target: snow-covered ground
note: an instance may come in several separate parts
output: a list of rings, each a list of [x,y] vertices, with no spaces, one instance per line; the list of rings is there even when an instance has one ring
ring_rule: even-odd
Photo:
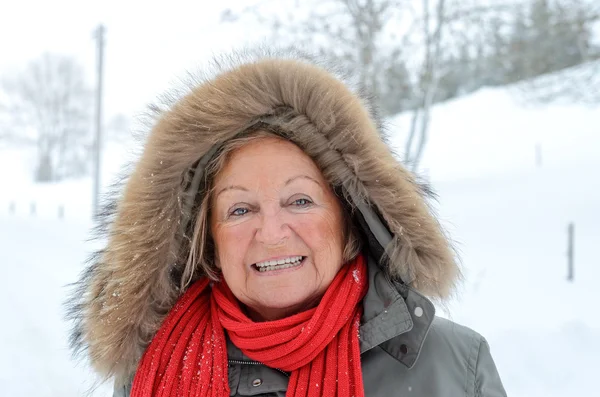
[[[423,164],[440,197],[437,210],[462,255],[465,281],[446,312],[440,309],[439,314],[478,330],[488,339],[509,396],[561,396],[586,397],[597,395],[596,378],[599,371],[600,343],[600,287],[600,261],[596,253],[600,236],[600,107],[560,105],[541,107],[526,106],[513,98],[506,89],[485,89],[467,97],[438,106],[433,113],[430,138]],[[87,368],[72,361],[67,346],[67,325],[62,320],[67,283],[75,281],[91,248],[86,241],[90,225],[91,184],[88,180],[41,186],[30,184],[30,160],[21,153],[2,151],[0,155],[0,274],[2,326],[0,330],[0,396],[81,396],[92,386],[94,381]],[[120,163],[131,158],[124,149],[111,148],[104,160],[106,184],[118,169]],[[575,223],[575,282],[567,282],[567,224]],[[391,120],[390,128],[402,130],[408,118],[401,116]],[[110,387],[104,385],[94,395],[110,395]],[[541,166],[536,165],[536,146],[541,150]],[[391,141],[403,150],[400,134]],[[58,218],[59,206],[64,208],[64,217]],[[35,216],[31,212],[31,203],[36,203]]]

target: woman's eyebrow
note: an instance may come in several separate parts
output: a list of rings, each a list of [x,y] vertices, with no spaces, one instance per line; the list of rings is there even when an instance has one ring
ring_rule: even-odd
[[[311,181],[316,184],[320,187],[323,188],[320,182],[314,178],[310,176],[302,174],[303,175],[297,175],[290,178],[284,183],[284,187],[288,185],[294,181],[300,179],[305,179]],[[215,196],[216,197],[225,192],[231,190],[238,190],[246,192],[250,191],[246,187],[239,185],[228,185],[219,190]]]
[[[303,175],[297,175],[290,178],[284,183],[284,186],[286,186],[298,179],[306,179],[311,181],[315,183],[320,187],[323,188],[323,187],[319,181],[314,178],[307,175],[301,174]]]
[[[246,188],[242,186],[238,185],[229,185],[219,190],[217,194],[216,193],[215,198],[219,196],[221,194],[227,191],[232,190],[238,190],[247,192],[250,191]]]

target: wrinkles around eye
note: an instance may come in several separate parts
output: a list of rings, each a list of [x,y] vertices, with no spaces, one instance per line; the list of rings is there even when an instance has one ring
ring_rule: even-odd
[[[250,212],[251,212],[251,209],[249,205],[245,203],[236,203],[229,208],[226,213],[225,216],[226,219],[233,218],[239,218],[244,216]]]
[[[246,208],[235,208],[230,214],[230,216],[239,217],[244,215],[248,213],[250,211]]]
[[[258,211],[257,207],[256,209],[246,203],[237,203],[229,207],[225,215],[225,219],[238,219],[243,217],[254,211]],[[314,201],[310,198],[303,195],[299,197],[296,194],[296,197],[292,197],[288,202],[287,206],[297,209],[305,209],[313,207],[315,205]],[[284,206],[282,203],[282,208]]]
[[[293,205],[299,208],[306,208],[313,205],[313,202],[310,200],[306,198],[298,198],[292,202],[292,206]]]

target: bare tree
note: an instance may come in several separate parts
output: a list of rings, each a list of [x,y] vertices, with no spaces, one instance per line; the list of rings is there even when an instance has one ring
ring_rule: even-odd
[[[307,49],[320,55],[346,70],[351,70],[356,77],[359,88],[374,98],[384,115],[395,114],[410,107],[411,77],[406,65],[407,54],[404,50],[403,41],[406,37],[406,27],[402,27],[403,10],[409,10],[410,0],[309,0],[295,3],[286,2],[287,11],[273,12],[274,6],[282,4],[274,0],[266,0],[237,11],[227,10],[222,14],[222,21],[232,23],[248,16],[257,21],[259,25],[270,28],[272,38],[269,40],[284,48],[289,47]]]
[[[523,6],[523,0],[489,0],[483,6],[480,0],[420,0],[421,16],[419,23],[420,42],[414,47],[417,54],[423,54],[414,69],[419,71],[415,94],[417,104],[413,110],[409,132],[405,145],[405,160],[415,171],[419,166],[428,137],[431,107],[438,101],[450,98],[449,91],[454,91],[454,95],[470,92],[484,85],[495,84],[504,81],[503,70],[505,61],[501,46],[505,40],[503,35],[507,32],[507,21],[513,21],[515,13]],[[444,79],[445,88],[441,89],[440,85]]]
[[[514,86],[512,90],[526,103],[577,103],[589,105],[600,103],[600,46],[593,43],[594,29],[600,28],[600,4],[595,1],[581,0],[558,0],[551,2],[544,0],[532,0],[530,41],[525,43],[530,50],[522,57],[529,61],[528,65],[533,72],[528,74],[524,73],[527,80]]]
[[[0,119],[3,123],[0,138],[13,144],[35,146],[37,150],[37,160],[35,176],[36,181],[55,181],[69,176],[80,175],[87,172],[89,152],[91,145],[90,110],[91,92],[86,85],[83,70],[72,58],[49,54],[44,55],[33,61],[20,73],[12,78],[1,82],[5,93],[2,106],[3,115]]]
[[[542,2],[546,0],[487,0],[484,4],[479,0],[309,0],[291,4],[288,0],[283,9],[273,10],[283,2],[263,0],[239,11],[226,10],[223,14],[223,21],[232,23],[247,15],[253,16],[262,27],[270,27],[273,33],[271,42],[316,51],[357,75],[361,87],[373,95],[384,116],[410,111],[412,116],[404,147],[404,159],[414,171],[419,167],[428,139],[432,106],[439,101],[469,92],[486,85],[498,85],[513,82],[522,64],[534,51],[513,51],[512,37],[525,41],[531,34],[531,26],[524,24],[519,35],[511,35],[520,21],[517,15],[526,15],[533,2]],[[563,13],[578,19],[581,32],[588,32],[589,22],[597,13],[588,11],[598,2],[594,0],[551,0],[564,9]],[[588,54],[588,37],[581,33],[567,50]],[[566,34],[558,32],[556,37],[566,41]]]
[[[405,148],[405,160],[415,171],[418,167],[427,141],[431,107],[438,88],[442,35],[447,21],[445,13],[445,0],[437,0],[434,16],[432,13],[430,0],[422,0],[423,12],[423,21],[422,25],[424,42],[424,58],[420,76],[419,93],[419,103],[413,112],[410,129]],[[417,134],[419,139],[417,145],[413,148],[413,143]]]
[[[440,78],[446,65],[442,62],[443,52],[459,46],[441,45],[445,40],[447,45],[449,40],[445,35],[450,24],[460,22],[467,18],[473,18],[489,9],[470,4],[469,8],[463,7],[459,0],[422,0],[417,4],[412,0],[318,0],[318,6],[311,7],[312,2],[302,2],[302,9],[291,7],[283,23],[282,13],[269,14],[267,4],[272,5],[271,1],[266,0],[237,12],[229,10],[223,14],[223,21],[232,22],[247,14],[254,15],[262,26],[271,26],[276,38],[289,37],[294,45],[315,50],[343,67],[357,74],[361,88],[373,95],[384,116],[411,111],[412,121],[405,144],[404,159],[415,171],[418,167],[427,141],[431,108],[437,98]]]

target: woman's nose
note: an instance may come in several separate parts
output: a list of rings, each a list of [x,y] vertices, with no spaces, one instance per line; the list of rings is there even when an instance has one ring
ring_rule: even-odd
[[[256,236],[257,241],[265,245],[274,246],[284,244],[290,236],[291,230],[282,217],[280,212],[269,214],[262,214],[261,218],[261,222],[257,231]]]

